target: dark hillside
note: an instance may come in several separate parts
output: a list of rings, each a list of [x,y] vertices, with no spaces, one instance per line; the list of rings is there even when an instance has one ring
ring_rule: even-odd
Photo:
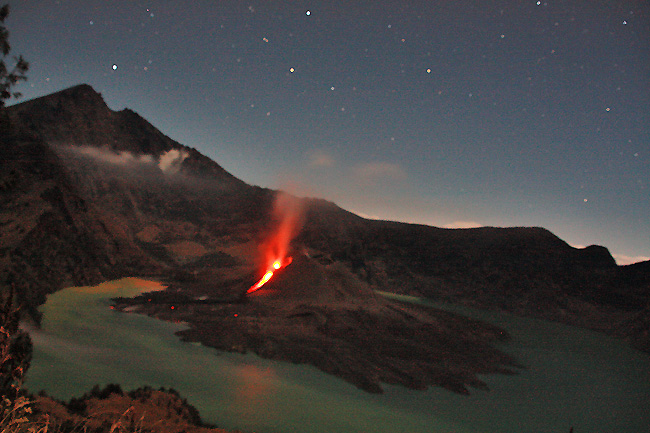
[[[346,261],[359,275],[384,290],[455,301],[472,302],[485,305],[515,302],[533,291],[560,291],[568,295],[604,302],[595,290],[602,278],[609,278],[619,269],[606,248],[594,246],[583,249],[573,248],[547,230],[540,228],[512,228],[442,229],[426,226],[383,221],[364,220],[323,204],[309,215],[311,224],[306,224],[298,240],[315,249],[326,253],[329,260]]]
[[[133,250],[130,246],[119,241],[107,226],[102,222],[93,206],[79,195],[56,153],[40,139],[27,135],[2,138],[0,142],[0,159],[2,166],[0,173],[0,223],[2,227],[0,234],[0,284],[4,287],[15,283],[31,311],[35,311],[35,307],[45,301],[45,295],[68,285],[96,283],[116,275],[117,267],[128,273],[149,273],[158,271],[158,264]]]

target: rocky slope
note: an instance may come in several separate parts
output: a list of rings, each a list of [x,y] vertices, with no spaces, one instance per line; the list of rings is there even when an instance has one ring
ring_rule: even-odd
[[[490,345],[494,342],[505,341],[510,337],[502,329],[439,310],[389,301],[378,295],[365,283],[340,264],[324,265],[302,254],[295,257],[292,263],[279,271],[265,286],[242,299],[228,302],[210,302],[209,292],[202,287],[200,299],[182,297],[187,291],[143,295],[133,299],[118,299],[114,308],[147,314],[165,320],[189,323],[192,328],[178,333],[185,341],[195,341],[222,350],[241,352],[252,351],[263,357],[298,363],[307,363],[344,379],[369,392],[382,392],[382,383],[395,384],[422,390],[433,384],[463,394],[469,394],[469,387],[488,389],[476,375],[494,373],[513,374],[519,366],[515,360]],[[238,287],[245,290],[255,282],[251,279]]]
[[[630,339],[638,348],[650,348],[650,275],[648,262],[619,268],[604,247],[573,248],[543,228],[487,228],[454,230],[384,221],[365,220],[321,199],[296,199],[304,213],[300,229],[289,248],[296,261],[254,297],[243,294],[261,275],[264,260],[260,250],[278,227],[273,212],[277,192],[244,184],[197,151],[170,140],[132,110],[112,111],[91,87],[82,85],[8,108],[2,117],[0,189],[0,285],[14,284],[33,311],[46,294],[70,284],[87,284],[121,276],[155,276],[173,284],[162,298],[139,300],[141,312],[172,320],[187,320],[194,328],[182,336],[226,350],[253,350],[264,356],[309,363],[374,391],[382,381],[421,388],[434,384],[465,392],[467,385],[480,386],[475,373],[505,371],[516,362],[491,349],[489,342],[503,337],[499,330],[438,311],[418,309],[376,298],[374,289],[509,311],[593,328]],[[439,357],[455,360],[442,369],[433,360]],[[425,340],[429,349],[415,349]],[[471,356],[473,350],[486,356]]]

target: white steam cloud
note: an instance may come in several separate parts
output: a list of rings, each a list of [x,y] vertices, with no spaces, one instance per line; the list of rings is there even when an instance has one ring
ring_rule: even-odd
[[[113,164],[123,166],[135,164],[157,164],[160,170],[167,174],[177,173],[180,169],[183,161],[189,157],[189,153],[184,150],[172,149],[162,154],[157,158],[152,155],[136,155],[128,151],[115,151],[105,148],[99,148],[91,146],[83,146],[77,147],[70,146],[65,149],[105,163]]]
[[[158,165],[161,170],[166,173],[175,173],[179,171],[182,163],[189,155],[186,151],[174,149],[171,149],[165,153],[160,156]]]
[[[108,149],[89,146],[82,146],[80,147],[68,147],[68,150],[70,150],[103,162],[119,165],[124,165],[136,163],[151,163],[155,160],[151,155],[135,155],[127,151],[123,151],[115,152]]]

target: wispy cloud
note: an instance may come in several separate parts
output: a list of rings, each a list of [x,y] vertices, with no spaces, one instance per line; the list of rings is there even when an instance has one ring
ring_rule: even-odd
[[[164,153],[157,157],[148,154],[136,155],[128,151],[115,151],[105,148],[101,148],[90,146],[70,146],[65,149],[100,161],[106,163],[124,166],[134,164],[157,164],[161,171],[169,174],[178,172],[182,163],[190,154],[183,150],[172,149]]]
[[[381,220],[386,218],[381,218],[381,217],[377,215],[373,215],[367,214],[366,213],[354,210],[349,210],[353,213],[363,218],[367,219],[376,220]]]
[[[404,170],[399,164],[387,162],[371,162],[369,163],[362,163],[352,167],[353,174],[364,184],[375,184],[384,181],[400,181],[407,178],[406,172]]]
[[[109,149],[100,148],[89,146],[83,146],[79,147],[70,147],[67,149],[104,162],[119,165],[124,165],[136,163],[150,163],[154,162],[154,158],[150,155],[135,155],[127,151],[122,151],[116,152]]]
[[[618,265],[627,265],[644,261],[646,261],[650,260],[650,257],[642,256],[629,256],[621,254],[612,254],[615,260]]]
[[[334,166],[336,161],[331,155],[326,153],[322,151],[316,151],[309,155],[308,164],[311,167],[329,168]]]
[[[455,221],[442,226],[445,228],[453,229],[457,229],[476,228],[482,227],[484,226],[480,223],[473,221]]]

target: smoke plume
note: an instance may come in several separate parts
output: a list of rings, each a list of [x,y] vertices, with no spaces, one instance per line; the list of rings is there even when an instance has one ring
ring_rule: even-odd
[[[276,196],[273,211],[273,216],[275,231],[263,245],[264,256],[265,260],[264,264],[268,270],[276,260],[283,261],[287,256],[291,240],[298,234],[304,221],[304,201],[301,199],[283,192],[279,192]]]

